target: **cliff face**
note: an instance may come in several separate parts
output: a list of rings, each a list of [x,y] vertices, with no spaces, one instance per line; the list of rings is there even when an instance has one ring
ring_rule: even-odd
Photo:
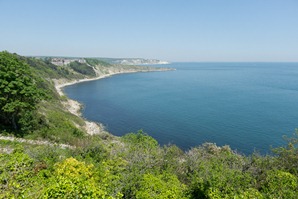
[[[54,82],[55,85],[67,85],[81,82],[82,81],[87,81],[102,78],[113,75],[118,74],[125,73],[144,72],[163,71],[176,70],[172,68],[160,67],[155,67],[149,66],[149,63],[153,64],[159,64],[164,63],[158,60],[151,60],[147,61],[143,59],[136,59],[132,60],[132,59],[125,60],[111,61],[107,62],[94,58],[84,58],[85,62],[81,62],[75,61],[67,65],[62,66],[56,65],[54,66],[60,68],[66,71],[66,73],[68,75],[60,76],[56,74],[50,77]],[[118,63],[110,64],[113,62],[120,62]]]

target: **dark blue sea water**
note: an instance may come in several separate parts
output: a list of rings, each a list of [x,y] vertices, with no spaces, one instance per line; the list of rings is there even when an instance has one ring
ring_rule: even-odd
[[[230,145],[232,149],[242,153],[249,154],[256,150],[264,154],[270,152],[270,146],[277,147],[285,144],[282,138],[283,135],[292,136],[298,126],[298,63],[175,63],[166,66],[176,68],[177,71],[126,74],[113,76],[109,78],[73,85],[65,88],[65,92],[69,97],[81,102],[85,105],[83,116],[87,119],[103,123],[112,134],[120,136],[130,132],[136,132],[141,129],[158,140],[161,145],[170,143],[175,144],[185,150],[206,142],[211,142],[220,145]]]

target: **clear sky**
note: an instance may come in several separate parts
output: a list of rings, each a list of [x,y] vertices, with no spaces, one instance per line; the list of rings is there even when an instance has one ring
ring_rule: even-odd
[[[0,0],[0,51],[5,50],[23,55],[73,56],[88,57],[127,57],[154,58],[172,61],[298,61],[298,0]]]

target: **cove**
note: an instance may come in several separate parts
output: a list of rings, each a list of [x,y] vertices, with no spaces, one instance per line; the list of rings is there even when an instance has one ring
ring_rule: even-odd
[[[206,142],[212,142],[220,146],[227,145],[241,153],[250,154],[255,150],[265,153],[270,152],[270,146],[277,147],[286,143],[282,140],[283,135],[292,136],[298,126],[298,63],[174,63],[166,66],[177,69],[173,71],[125,74],[117,75],[104,79],[76,84],[63,88],[67,96],[84,104],[83,115],[86,119],[102,123],[110,133],[120,136],[130,132],[136,132],[141,129],[156,139],[162,145],[172,143],[186,150]]]

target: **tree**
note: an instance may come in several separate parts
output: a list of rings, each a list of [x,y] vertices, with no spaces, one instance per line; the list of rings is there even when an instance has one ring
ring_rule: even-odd
[[[42,100],[45,96],[44,90],[39,89],[37,85],[37,79],[34,75],[28,64],[24,61],[20,59],[17,55],[9,53],[5,51],[0,53],[0,124],[4,126],[8,126],[12,128],[16,131],[19,130],[25,131],[23,130],[30,128],[30,123],[32,120],[33,112],[36,108],[37,103]]]

